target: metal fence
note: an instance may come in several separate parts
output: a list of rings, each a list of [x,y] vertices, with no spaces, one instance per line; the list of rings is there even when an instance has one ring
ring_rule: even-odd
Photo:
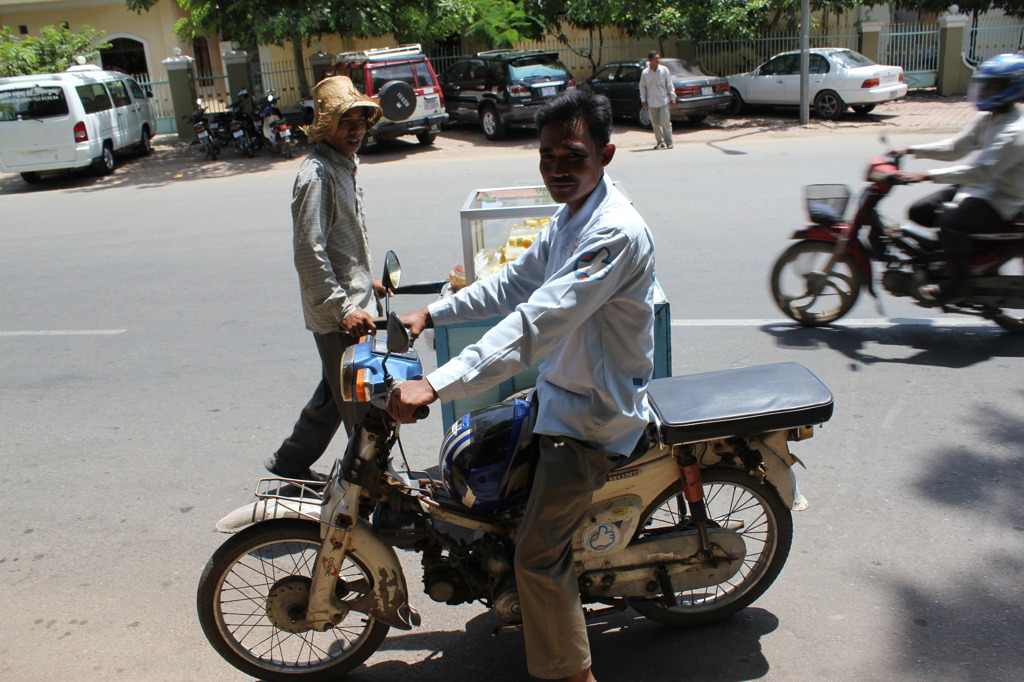
[[[271,62],[262,62],[254,64],[253,73],[254,97],[257,99],[272,91],[284,106],[300,106],[301,95],[299,80],[294,62],[289,60]],[[307,83],[311,88],[318,81],[319,73],[314,73],[313,67],[307,63],[305,68]]]
[[[143,89],[151,93],[150,104],[157,129],[154,134],[163,134],[176,132],[176,125],[168,80],[155,80],[148,74],[139,74],[133,76]]]
[[[800,49],[800,32],[770,32],[757,39],[745,41],[704,41],[696,44],[696,63],[705,73],[722,76],[750,71],[774,55],[783,52]],[[825,33],[813,34],[809,37],[810,47],[834,47],[858,49],[859,36],[854,28],[842,27]]]
[[[903,67],[906,83],[912,88],[930,87],[935,85],[938,70],[940,30],[938,24],[893,24],[881,32],[879,38],[879,61],[884,64]]]
[[[973,63],[979,64],[984,61],[1000,54],[1016,52],[1024,47],[1024,25],[1015,24],[1009,25],[1002,25],[978,26],[965,31],[963,48],[963,52],[967,59]]]

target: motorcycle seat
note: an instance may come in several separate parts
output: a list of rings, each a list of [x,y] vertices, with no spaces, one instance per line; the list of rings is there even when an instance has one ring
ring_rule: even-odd
[[[650,383],[647,395],[659,421],[663,440],[666,444],[679,444],[784,430],[822,423],[829,420],[833,411],[833,396],[827,387],[809,370],[799,363],[787,362],[657,379]]]

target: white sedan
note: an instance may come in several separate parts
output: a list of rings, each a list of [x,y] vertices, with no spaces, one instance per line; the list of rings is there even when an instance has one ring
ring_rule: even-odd
[[[902,67],[879,65],[858,52],[843,48],[814,48],[809,51],[809,89],[812,108],[818,117],[829,120],[838,119],[849,105],[859,114],[867,114],[879,103],[901,98],[906,95],[908,88],[905,82]],[[737,114],[747,105],[800,105],[800,51],[793,51],[776,55],[749,73],[727,76],[733,98],[728,113]]]

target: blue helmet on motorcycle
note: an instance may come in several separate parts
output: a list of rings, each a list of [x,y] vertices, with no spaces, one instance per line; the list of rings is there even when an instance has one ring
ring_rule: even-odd
[[[1003,54],[986,61],[979,66],[972,77],[968,89],[968,98],[980,111],[990,111],[1024,99],[1024,56],[1017,54]]]
[[[532,445],[532,433],[535,420],[535,407],[531,402],[517,399],[475,411],[462,417],[451,427],[442,444],[440,454],[441,479],[449,495],[474,512],[488,514],[506,511],[525,502],[529,483],[530,469],[537,447]]]

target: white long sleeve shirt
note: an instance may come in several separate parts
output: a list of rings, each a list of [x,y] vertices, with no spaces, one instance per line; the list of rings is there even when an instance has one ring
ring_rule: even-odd
[[[575,215],[563,206],[529,249],[500,272],[428,307],[435,326],[507,315],[478,342],[426,377],[443,402],[472,395],[529,368],[543,357],[538,380],[539,410],[535,433],[571,436],[623,455],[631,452],[650,418],[646,394],[654,363],[654,244],[646,224],[626,198],[606,176]]]
[[[649,107],[660,107],[667,106],[675,100],[675,92],[670,72],[664,65],[660,64],[656,70],[652,71],[649,65],[642,71],[639,84],[640,100],[647,103]]]
[[[961,185],[954,201],[958,202],[967,197],[973,197],[985,200],[1005,219],[1010,220],[1024,208],[1024,118],[1015,105],[1011,110],[1005,113],[980,112],[961,132],[952,138],[929,144],[910,146],[909,150],[917,157],[946,161],[958,160],[974,151],[982,151],[971,163],[927,171],[933,182]]]

